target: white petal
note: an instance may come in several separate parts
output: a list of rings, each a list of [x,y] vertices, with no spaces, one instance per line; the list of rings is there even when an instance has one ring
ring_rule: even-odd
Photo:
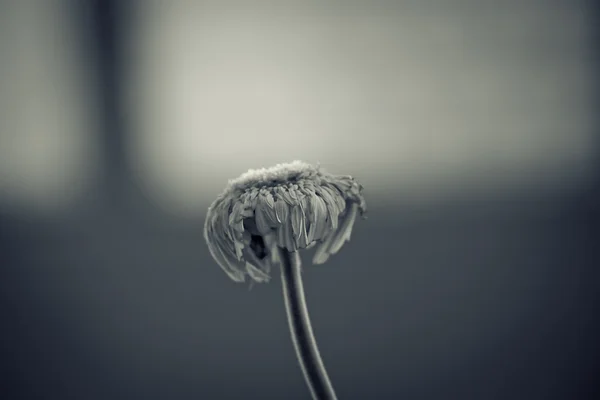
[[[260,282],[267,282],[270,280],[270,276],[266,273],[261,270],[250,263],[246,262],[246,271],[251,278],[255,281]]]
[[[331,254],[335,254],[338,252],[345,242],[350,240],[353,226],[356,218],[357,212],[358,207],[356,203],[352,203],[346,214],[342,217],[340,226],[334,237],[334,239],[328,252]]]
[[[331,232],[323,243],[318,246],[313,259],[313,264],[322,264],[327,261],[330,255],[335,254],[339,251],[345,242],[350,240],[353,225],[356,218],[358,206],[354,203],[352,203],[345,214],[341,217],[339,229]]]

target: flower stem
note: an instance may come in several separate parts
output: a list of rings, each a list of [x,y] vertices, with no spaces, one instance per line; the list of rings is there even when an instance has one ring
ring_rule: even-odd
[[[289,326],[296,353],[306,381],[314,400],[336,400],[337,398],[320,356],[311,325],[306,303],[301,275],[301,260],[298,252],[292,252],[282,249],[280,253],[282,277],[283,291]]]

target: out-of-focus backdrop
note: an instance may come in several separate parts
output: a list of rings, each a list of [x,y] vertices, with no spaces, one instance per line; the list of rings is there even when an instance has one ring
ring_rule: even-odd
[[[599,395],[594,372],[599,367],[598,260],[599,175],[597,15],[590,2],[574,0],[446,1],[214,2],[198,1],[0,1],[0,397],[8,399],[309,399],[290,341],[278,274],[270,284],[252,287],[231,282],[211,258],[201,235],[207,207],[228,181],[246,170],[296,159],[318,162],[331,172],[355,175],[365,187],[370,219],[357,222],[351,242],[325,265],[304,267],[307,297],[322,355],[340,399],[592,399]]]

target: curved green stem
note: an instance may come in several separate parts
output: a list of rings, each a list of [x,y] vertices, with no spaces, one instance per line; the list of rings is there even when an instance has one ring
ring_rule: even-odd
[[[297,357],[301,366],[307,384],[314,400],[337,400],[336,396],[319,353],[312,329],[305,299],[301,275],[301,260],[298,252],[289,252],[285,250],[280,251],[283,291],[289,326]]]

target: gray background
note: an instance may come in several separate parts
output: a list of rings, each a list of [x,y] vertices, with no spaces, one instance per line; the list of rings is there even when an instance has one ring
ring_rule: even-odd
[[[332,172],[355,175],[365,187],[370,218],[356,223],[351,242],[324,266],[305,265],[305,290],[320,350],[340,399],[594,399],[599,393],[594,380],[598,363],[598,220],[600,185],[597,138],[596,10],[586,1],[523,1],[351,2],[241,3],[174,1],[120,2],[16,1],[0,2],[0,377],[3,399],[309,399],[290,340],[277,272],[271,283],[251,288],[229,281],[210,256],[201,236],[206,209],[229,179],[247,170],[297,158],[320,163]]]

